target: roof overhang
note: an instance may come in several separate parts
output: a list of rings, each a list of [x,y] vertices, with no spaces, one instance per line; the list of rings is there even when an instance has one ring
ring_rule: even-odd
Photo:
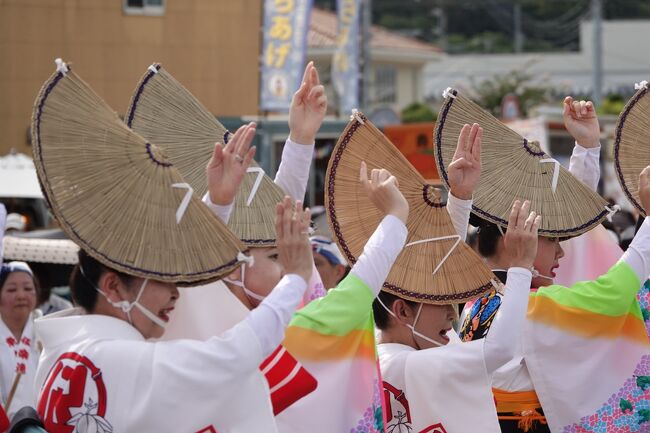
[[[422,66],[429,62],[442,60],[446,54],[437,52],[398,50],[390,48],[373,48],[370,56],[372,61],[388,62],[393,63],[401,63]],[[331,58],[334,54],[336,48],[330,47],[310,47],[308,50],[308,56],[311,58]]]

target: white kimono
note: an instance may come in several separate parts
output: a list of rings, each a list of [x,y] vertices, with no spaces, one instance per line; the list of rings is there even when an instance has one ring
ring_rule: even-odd
[[[524,322],[531,274],[527,269],[511,268],[509,272],[509,285],[500,315],[495,320],[495,325],[488,339],[464,343],[455,337],[447,346],[420,350],[416,350],[406,345],[389,343],[379,344],[378,351],[381,371],[384,383],[384,400],[387,406],[386,433],[410,432],[419,433],[465,433],[479,430],[483,433],[500,433],[500,429],[491,389],[492,375],[495,370],[509,360],[515,352],[514,336]]]
[[[387,406],[386,432],[395,433],[419,432],[436,433],[460,433],[476,431],[480,427],[481,433],[501,433],[491,392],[490,379],[483,358],[483,345],[479,342],[450,344],[444,347],[418,351],[409,346],[398,344],[379,344],[378,350],[382,375],[384,382],[384,400]]]
[[[180,340],[161,342],[147,342],[139,332],[126,321],[103,315],[84,315],[83,310],[73,309],[47,316],[35,323],[44,345],[36,380],[39,391],[38,411],[48,432],[134,432],[243,433],[276,432],[267,384],[258,367],[284,337],[284,329],[305,292],[306,282],[296,275],[285,275],[274,292],[247,318],[220,337],[213,337],[205,341]]]
[[[34,334],[33,320],[37,313],[32,313],[26,324],[20,339],[16,339],[0,318],[0,394],[3,407],[5,406],[10,391],[15,380],[17,371],[21,370],[22,374],[8,412],[9,418],[20,409],[25,406],[34,406],[36,402],[36,396],[33,389],[39,354]]]

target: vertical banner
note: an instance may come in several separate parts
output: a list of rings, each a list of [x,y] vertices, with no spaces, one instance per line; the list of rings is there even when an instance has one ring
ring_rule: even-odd
[[[337,0],[337,8],[338,28],[337,45],[332,64],[332,81],[339,98],[339,114],[346,114],[359,105],[360,43],[359,33],[360,27],[360,16],[361,0]]]
[[[306,52],[307,36],[313,0],[264,0],[263,44],[260,92],[260,106],[261,110],[282,111],[288,111],[293,94],[298,89],[303,72]]]

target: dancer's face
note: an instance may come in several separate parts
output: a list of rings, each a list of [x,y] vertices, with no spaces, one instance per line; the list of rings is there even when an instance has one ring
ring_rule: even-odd
[[[554,271],[559,267],[559,260],[564,256],[564,252],[557,238],[550,238],[539,236],[538,243],[537,255],[534,262],[534,268],[543,276],[555,278],[556,274]],[[532,286],[536,288],[552,285],[554,281],[546,278],[536,277],[532,281]]]
[[[245,287],[252,292],[260,296],[265,297],[269,295],[284,275],[284,270],[278,259],[278,249],[275,247],[256,247],[250,249],[250,254],[254,259],[254,266],[245,265],[244,282]],[[255,308],[260,302],[259,300],[246,296],[241,287],[233,285],[228,285],[238,298],[251,308]],[[229,276],[230,280],[241,281],[241,267]]]
[[[415,330],[420,333],[443,345],[449,344],[449,339],[446,335],[448,331],[452,329],[452,323],[456,316],[455,306],[451,305],[439,305],[423,304],[422,309],[415,325]],[[438,346],[416,335],[413,336],[420,349],[425,349]],[[418,306],[413,309],[416,314]]]

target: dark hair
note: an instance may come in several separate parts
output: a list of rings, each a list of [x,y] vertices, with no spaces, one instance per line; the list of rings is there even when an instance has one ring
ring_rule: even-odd
[[[391,308],[396,300],[401,299],[411,307],[415,307],[418,303],[404,299],[390,293],[381,290],[376,300],[374,300],[372,305],[375,324],[379,330],[387,330],[390,318],[389,314],[381,304],[378,299],[381,297],[381,302],[389,309]]]
[[[487,258],[494,256],[496,253],[498,241],[502,236],[497,225],[486,221],[479,226],[478,231],[478,250],[480,255]],[[502,229],[505,235],[506,229]]]
[[[98,261],[86,253],[84,250],[80,249],[78,255],[78,262],[73,271],[70,278],[70,287],[73,299],[76,305],[83,307],[87,312],[92,312],[96,306],[97,300],[99,294],[96,288],[98,287],[100,277],[106,272],[114,272],[127,285],[133,277],[111,269],[103,265]],[[83,273],[79,269],[83,269]]]
[[[30,274],[26,272],[18,270],[11,272],[0,272],[0,292],[1,292],[7,279],[8,279],[8,276],[16,272],[22,272],[30,276],[32,279],[37,297],[37,301],[38,303],[38,298],[40,291],[40,286],[39,282],[37,278],[34,274]]]

